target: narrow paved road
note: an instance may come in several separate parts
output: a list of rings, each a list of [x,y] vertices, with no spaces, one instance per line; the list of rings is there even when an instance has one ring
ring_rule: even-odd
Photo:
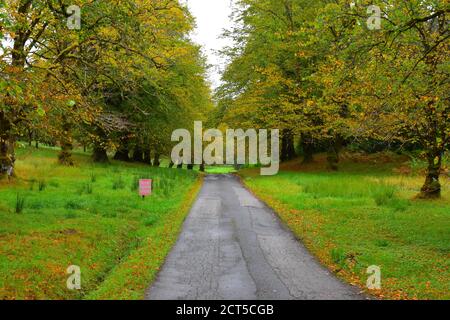
[[[363,299],[355,288],[342,283],[318,263],[282,224],[273,212],[244,188],[236,177],[229,175],[211,175],[206,177],[204,186],[184,226],[182,233],[153,286],[147,291],[146,298],[152,300],[217,300],[298,299],[302,300],[311,299]]]

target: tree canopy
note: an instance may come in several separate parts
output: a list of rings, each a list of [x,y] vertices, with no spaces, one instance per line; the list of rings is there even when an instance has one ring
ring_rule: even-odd
[[[43,1],[21,0],[6,0],[0,8],[1,29],[0,86],[1,166],[5,169],[14,165],[14,145],[17,140],[27,134],[37,140],[44,139],[61,145],[60,161],[64,164],[74,164],[70,154],[75,142],[93,147],[95,161],[107,161],[106,151],[121,150],[123,155],[133,152],[138,159],[153,150],[158,159],[170,142],[170,131],[174,128],[192,121],[212,108],[209,86],[205,79],[206,65],[199,48],[188,38],[195,22],[186,7],[176,0],[74,1],[50,0]],[[74,13],[78,7],[80,12],[79,28]]]

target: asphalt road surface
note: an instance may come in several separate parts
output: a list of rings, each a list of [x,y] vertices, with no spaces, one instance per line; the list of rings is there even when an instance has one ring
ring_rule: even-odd
[[[279,220],[273,211],[257,199],[243,187],[237,178],[231,175],[210,175],[205,178],[205,182],[198,198],[185,222],[180,238],[167,259],[157,279],[147,291],[146,299],[155,300],[318,300],[339,299],[337,300],[364,299],[355,288],[343,283],[316,261],[305,248]]]

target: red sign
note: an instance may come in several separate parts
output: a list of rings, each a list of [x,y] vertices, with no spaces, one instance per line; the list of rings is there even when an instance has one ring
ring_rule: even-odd
[[[152,191],[152,180],[150,179],[143,179],[139,181],[139,195],[143,197],[151,195]]]

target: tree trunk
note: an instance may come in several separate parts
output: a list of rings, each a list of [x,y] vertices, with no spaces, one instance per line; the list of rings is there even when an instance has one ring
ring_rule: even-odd
[[[72,143],[68,141],[65,141],[61,143],[61,150],[58,156],[59,162],[62,165],[71,166],[75,165],[74,164],[72,157],[72,153],[73,147]]]
[[[15,160],[14,153],[14,140],[10,133],[11,128],[11,124],[6,118],[3,112],[0,110],[0,178],[13,173]]]
[[[29,140],[28,143],[29,141],[29,147],[33,146],[32,145],[33,139],[33,133],[30,129],[28,132],[28,136]]]
[[[339,167],[338,165],[339,163],[339,155],[336,151],[334,147],[330,146],[327,153],[327,163],[328,169],[334,171],[338,171]]]
[[[429,155],[427,156],[428,164],[426,180],[419,196],[419,198],[426,199],[436,199],[441,197],[441,185],[439,180],[441,171],[442,161],[442,155],[440,154],[437,156]]]
[[[73,158],[72,160],[73,141],[71,134],[71,125],[68,123],[64,123],[63,126],[63,131],[61,139],[61,150],[58,157],[59,158],[59,162],[61,165],[72,166],[74,165]]]
[[[333,171],[337,171],[339,169],[338,165],[340,160],[340,152],[342,148],[342,138],[338,135],[336,138],[330,141],[330,144],[328,150],[327,156],[328,168]]]
[[[0,179],[6,176],[10,177],[14,175],[15,157],[15,142],[13,137],[8,138],[10,139],[0,138]]]
[[[154,158],[153,162],[153,166],[156,167],[160,167],[161,164],[160,159],[160,155],[157,153],[156,152]]]
[[[193,164],[188,164],[187,166],[187,170],[193,170],[194,166]]]
[[[313,141],[310,135],[302,134],[301,140],[300,141],[301,147],[303,154],[303,158],[304,156],[302,163],[305,164],[312,163],[314,160],[314,146]]]
[[[283,131],[282,141],[281,160],[282,162],[287,161],[294,159],[296,155],[295,152],[294,142],[294,138],[293,134],[291,130],[286,129],[284,130]]]
[[[144,163],[147,164],[152,165],[151,154],[151,152],[149,148],[146,148],[143,154]]]
[[[130,154],[130,152],[127,146],[125,145],[121,145],[117,151],[114,157],[114,160],[121,161],[130,162],[129,152]]]
[[[136,146],[133,153],[133,158],[131,159],[135,162],[139,162],[143,163],[144,162],[143,153],[142,149],[140,147]]]
[[[103,147],[98,145],[94,145],[93,151],[93,155],[92,155],[94,163],[108,163],[109,161],[108,157],[107,152]]]
[[[7,168],[11,166],[11,161],[10,163],[8,152],[8,146],[7,141],[6,141],[2,138],[0,138],[0,178],[4,178],[7,172]]]
[[[4,111],[0,110],[0,179],[6,175],[11,176],[14,176],[15,156],[15,138],[12,133],[13,125],[14,123],[16,125],[22,121],[16,115],[20,114],[20,106],[14,102],[6,104],[12,111],[8,111],[8,113],[14,120],[9,119]],[[24,72],[26,57],[25,48],[29,35],[25,28],[19,28],[12,38],[13,48],[11,55],[11,65],[16,68],[14,74],[7,74],[7,77],[11,75],[11,79],[21,83],[24,78]],[[28,3],[20,6],[19,15],[26,14],[32,3],[30,0]]]
[[[199,168],[200,172],[205,172],[205,162],[202,162],[201,166],[200,164],[200,170]]]

